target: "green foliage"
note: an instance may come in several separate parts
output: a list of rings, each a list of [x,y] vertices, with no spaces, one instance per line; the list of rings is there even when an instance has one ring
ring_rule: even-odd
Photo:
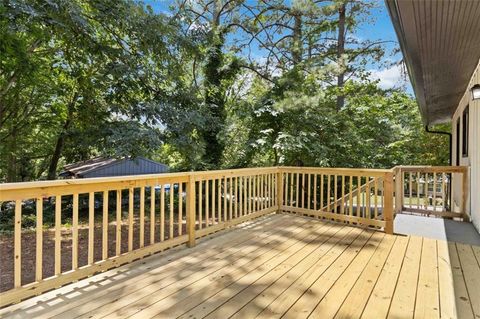
[[[140,2],[129,0],[112,1],[102,0],[6,0],[0,6],[0,181],[23,181],[54,177],[64,164],[100,155],[117,156],[145,156],[167,163],[174,170],[206,169],[274,165],[300,165],[358,167],[390,167],[400,164],[446,164],[448,160],[448,138],[425,133],[414,99],[400,89],[384,90],[369,78],[367,69],[383,63],[384,51],[380,41],[364,41],[347,36],[372,19],[370,12],[374,3],[351,0],[286,2],[271,0],[254,3],[243,1],[214,1],[191,3],[172,8],[172,15],[156,13]],[[338,42],[334,39],[339,25],[338,10],[346,2],[347,8],[345,52],[337,58]],[[340,95],[345,96],[345,107],[338,110],[336,98]],[[341,73],[345,75],[345,84],[339,87],[336,78]]]

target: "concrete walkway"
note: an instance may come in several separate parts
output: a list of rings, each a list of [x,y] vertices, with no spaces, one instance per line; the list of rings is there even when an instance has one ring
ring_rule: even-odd
[[[404,214],[399,214],[395,217],[394,226],[394,230],[396,234],[412,235],[461,243],[480,246],[480,235],[476,230],[471,223],[456,221],[440,218],[427,217]]]

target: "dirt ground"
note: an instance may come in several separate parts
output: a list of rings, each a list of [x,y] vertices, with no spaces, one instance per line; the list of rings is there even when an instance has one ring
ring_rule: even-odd
[[[13,235],[0,235],[0,293],[13,288],[14,246],[14,240]],[[35,277],[36,249],[36,235],[35,231],[24,231],[22,234],[22,285],[33,282]],[[43,278],[47,278],[54,275],[54,260],[55,234],[53,229],[43,231]],[[61,265],[62,273],[72,269],[72,246],[71,229],[62,229],[61,252]],[[83,226],[79,228],[78,251],[78,263],[79,267],[86,265],[88,256],[88,227]],[[94,242],[94,257],[95,261],[101,260],[102,254],[102,225],[98,223],[95,227]],[[115,233],[116,227],[116,223],[110,223],[108,229],[108,257],[115,257],[116,237]],[[128,225],[122,225],[121,248],[122,253],[128,251]],[[138,222],[134,227],[134,238],[133,249],[139,248],[140,232]],[[145,222],[145,246],[149,245],[150,241],[150,224]],[[160,230],[158,222],[155,226],[155,242],[160,242]],[[167,220],[165,226],[165,239],[169,238],[169,225]],[[178,224],[174,224],[174,237],[178,236]],[[182,223],[183,234],[186,234],[186,224]]]

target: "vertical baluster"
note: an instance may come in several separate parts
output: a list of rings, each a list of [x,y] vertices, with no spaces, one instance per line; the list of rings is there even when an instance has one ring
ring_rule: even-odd
[[[14,287],[17,288],[21,286],[21,231],[22,225],[21,221],[22,215],[22,200],[16,200],[15,202],[14,239],[14,258],[15,256],[14,263]],[[58,202],[56,202],[56,206],[58,206]]]
[[[243,200],[244,202],[243,195],[243,176],[240,176],[239,179],[239,192],[238,196],[239,200],[239,216],[243,216]]]
[[[202,229],[203,217],[202,219],[203,211],[202,207],[203,205],[203,200],[202,202],[203,196],[203,182],[201,179],[198,183],[198,213],[199,229]]]
[[[174,236],[174,191],[174,183],[171,183],[170,185],[169,198],[170,198],[169,205],[169,239],[172,239]]]
[[[356,216],[361,217],[361,194],[362,196],[361,187],[362,183],[361,178],[361,176],[357,176],[357,203]]]
[[[286,206],[290,206],[290,202],[292,202],[288,200],[289,198],[290,193],[289,190],[289,178],[290,174],[287,172],[285,173],[284,196],[284,205]]]
[[[353,177],[351,174],[349,177],[349,213],[350,217],[353,216]]]
[[[221,190],[221,180],[219,177],[218,181],[217,190],[217,195],[218,199],[217,204],[217,218],[218,222],[221,222],[222,220],[222,211]]]
[[[88,263],[89,265],[93,265],[94,261],[94,207],[95,209],[94,202],[94,192],[90,192],[89,195],[89,203],[88,207],[89,211],[89,221],[88,242]]]
[[[265,198],[267,193],[266,190],[265,183],[266,177],[265,179],[265,174],[261,174],[263,175],[260,175],[260,210],[263,210],[265,207]]]
[[[181,182],[179,183],[178,194],[178,232],[179,236],[182,235],[183,231],[183,182]]]
[[[72,224],[72,269],[77,271],[78,267],[78,194],[73,194],[73,208],[72,215],[73,213]],[[39,275],[41,280],[41,272],[40,270],[40,274],[37,273],[37,282],[38,280],[38,275]],[[38,247],[38,243],[37,241],[37,245]],[[38,259],[38,255],[37,253],[37,257]]]
[[[261,195],[260,188],[261,186],[260,181],[261,175],[255,175],[255,184],[256,194],[252,196],[256,199],[255,200],[254,204],[256,204],[252,211],[255,211],[260,210],[261,197],[259,196]]]
[[[231,178],[230,176],[228,185],[229,193],[229,220],[232,220],[233,216],[233,200],[232,183],[232,176]]]
[[[139,242],[140,248],[144,247],[144,243],[145,219],[145,202],[144,204],[145,198],[145,187],[142,186],[140,189],[140,237]]]
[[[367,218],[371,218],[370,207],[370,200],[371,192],[370,181],[370,177],[367,176],[366,179],[366,190],[365,213],[365,217]]]
[[[116,254],[118,257],[121,253],[121,236],[122,216],[122,191],[117,189],[116,194]],[[152,195],[153,197],[154,199],[154,195]],[[151,238],[152,244],[153,242]]]
[[[209,214],[210,214],[209,195],[209,188],[210,182],[211,181],[207,180],[205,182],[205,224],[207,228],[210,224],[210,219]]]
[[[257,199],[258,180],[257,175],[253,175],[252,177],[253,181],[253,196],[252,201],[253,199],[252,206],[253,206],[252,211],[253,212],[257,211],[257,203],[258,197]]]
[[[296,203],[295,207],[299,208],[299,178],[300,174],[298,173],[296,173],[296,182],[295,199],[295,203]]]
[[[103,194],[103,207],[102,232],[103,236],[102,241],[102,259],[105,260],[108,258],[108,191],[104,191]],[[133,209],[132,210],[132,221],[133,219]],[[133,195],[133,189],[132,191],[132,197]],[[133,203],[132,202],[132,206],[133,208]]]
[[[437,176],[436,172],[433,172],[433,198],[432,202],[433,206],[433,210],[436,211],[437,209],[436,201],[437,191],[436,192],[437,186]]]
[[[62,196],[58,195],[55,198],[55,259],[54,274],[58,276],[61,272],[61,203],[61,197]]]
[[[378,179],[376,176],[374,179],[374,218],[377,219],[378,217]]]
[[[287,173],[289,177],[288,180],[288,184],[290,189],[289,194],[290,192],[290,203],[289,201],[288,206],[293,207],[293,185],[294,173]]]
[[[305,188],[306,190],[305,181],[305,173],[301,173],[303,174],[300,174],[301,178],[301,184],[299,190],[300,202],[300,206],[301,208],[305,208]]]
[[[221,186],[222,181],[219,177],[217,185],[217,221],[220,223],[222,220],[222,184]]]
[[[212,202],[212,224],[214,224],[216,223],[215,204],[215,192],[216,180],[214,179],[212,179],[212,198],[211,196]]]
[[[446,203],[446,174],[444,173],[443,172],[441,176],[442,180],[442,191],[441,189],[442,195],[442,207],[441,211],[445,211],[447,206]]]
[[[260,210],[263,210],[264,204],[264,174],[260,174],[262,175],[259,175],[260,185],[259,194],[260,192],[260,203],[259,201]]]
[[[420,209],[420,172],[417,172],[417,201],[417,209]]]
[[[160,241],[164,241],[165,239],[165,184],[163,184],[161,185],[160,196]]]
[[[242,213],[243,215],[247,215],[248,213],[247,208],[248,210],[248,180],[247,176],[243,176],[243,183],[242,181],[243,187],[243,209]]]
[[[129,188],[129,198],[128,219],[128,250],[129,252],[133,250],[133,223],[134,203],[134,192],[133,188]]]
[[[227,185],[228,183],[226,175],[223,180],[223,217],[224,221],[227,221],[228,219],[228,214],[227,209],[228,211],[227,200]]]
[[[212,199],[212,225],[215,225],[215,179],[212,179]]]
[[[43,264],[42,266],[43,258],[43,198],[37,198],[36,201],[36,270],[35,281],[42,281],[43,271]],[[77,198],[77,224],[78,222],[78,196]],[[75,199],[74,202],[75,205]],[[74,221],[75,223],[75,218]]]
[[[267,204],[267,208],[270,208],[272,205],[272,174],[268,174],[267,177],[268,183],[267,196],[268,200]]]
[[[345,199],[344,201],[345,195],[345,175],[341,175],[341,203],[340,212],[342,215],[345,214]]]
[[[412,172],[409,172],[409,207],[412,208],[412,196],[413,198],[412,194],[413,194],[412,190],[413,185]]]
[[[319,208],[323,211],[325,210],[324,201],[324,177],[323,173],[321,174],[320,175],[320,206]]]
[[[331,194],[331,176],[332,175],[328,174],[327,179],[327,211],[330,212],[331,212],[330,206]]]
[[[235,209],[234,214],[235,218],[238,218],[238,203],[239,199],[238,190],[238,177],[235,177],[235,183],[234,181],[235,189]]]
[[[307,178],[307,209],[310,209],[311,205],[311,174],[306,174]]]
[[[249,181],[249,204],[248,213],[251,213],[252,211],[253,197],[252,199],[253,190],[252,192],[253,186],[253,181],[252,176],[250,176],[248,177]]]
[[[154,244],[155,240],[155,192],[155,188],[154,184],[150,186],[150,245]]]
[[[313,184],[313,208],[316,212],[317,208],[317,181],[318,177],[317,174],[313,174],[314,183]]]
[[[334,175],[334,213],[338,213],[338,202],[337,204],[338,196],[338,175]]]

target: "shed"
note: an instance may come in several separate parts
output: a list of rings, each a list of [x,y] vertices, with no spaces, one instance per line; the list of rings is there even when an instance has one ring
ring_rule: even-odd
[[[151,174],[166,173],[169,169],[167,165],[156,162],[142,157],[130,158],[114,158],[98,157],[89,160],[66,165],[63,171],[58,175],[63,178],[83,178],[102,177],[119,176],[134,175]]]

